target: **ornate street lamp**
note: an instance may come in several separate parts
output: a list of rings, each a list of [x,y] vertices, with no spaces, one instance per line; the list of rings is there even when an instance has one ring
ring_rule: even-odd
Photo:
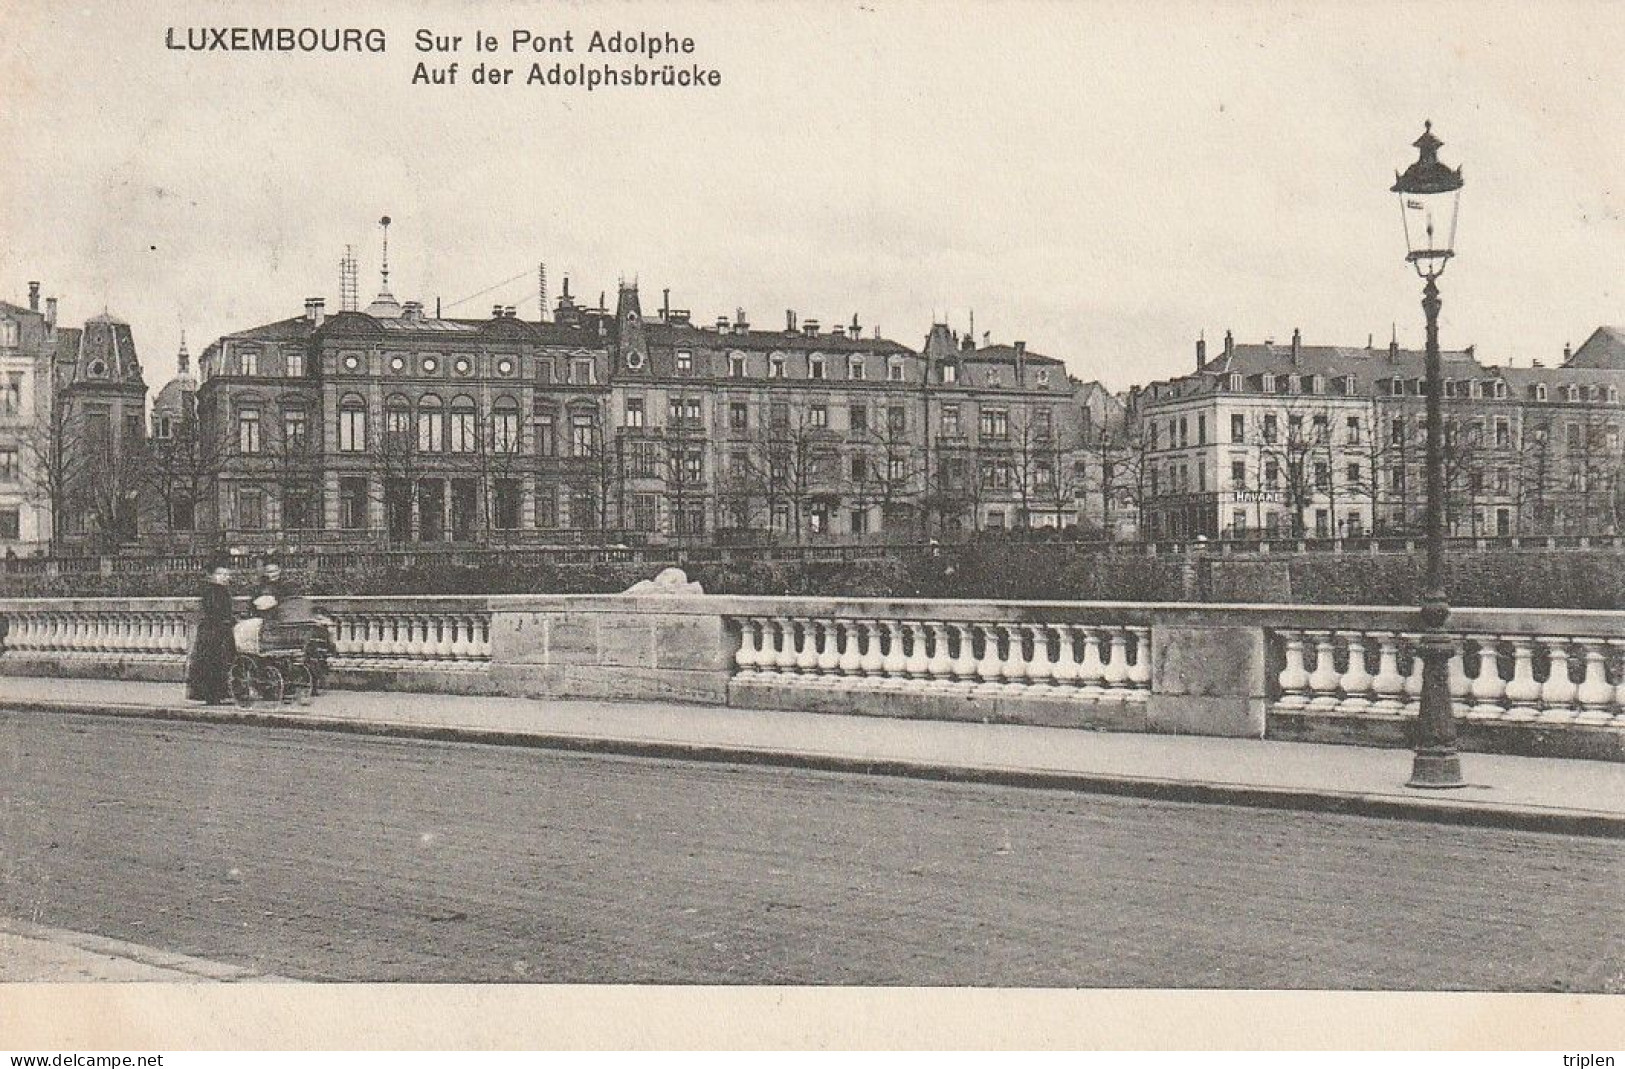
[[[1441,304],[1436,280],[1453,256],[1460,190],[1464,184],[1460,169],[1450,169],[1436,158],[1442,142],[1432,134],[1430,121],[1415,144],[1420,156],[1390,187],[1399,197],[1408,248],[1407,258],[1424,282],[1422,305],[1426,319],[1426,584],[1419,608],[1423,630],[1419,651],[1423,667],[1419,721],[1410,787],[1433,789],[1463,787],[1449,688],[1448,668],[1454,645],[1442,631],[1449,612],[1444,582],[1444,484],[1441,361],[1438,339],[1438,316]]]

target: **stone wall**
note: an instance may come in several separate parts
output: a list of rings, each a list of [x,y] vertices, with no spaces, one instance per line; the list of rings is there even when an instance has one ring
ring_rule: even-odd
[[[318,606],[334,620],[334,685],[351,688],[566,699],[659,700],[753,708],[1025,724],[1099,730],[1405,744],[1415,718],[1420,685],[1415,611],[1400,608],[1180,603],[710,596],[687,594],[322,599]],[[1625,614],[1586,611],[1458,609],[1448,623],[1455,648],[1449,679],[1466,748],[1625,759]],[[179,680],[184,670],[194,602],[183,599],[0,599],[0,674]]]

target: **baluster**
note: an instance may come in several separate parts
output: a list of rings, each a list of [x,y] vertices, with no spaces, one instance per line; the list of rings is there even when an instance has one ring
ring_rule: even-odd
[[[799,619],[795,621],[799,639],[795,667],[799,682],[803,682],[817,670],[818,658],[815,624],[811,619]]]
[[[1105,666],[1101,649],[1101,636],[1098,628],[1091,627],[1080,628],[1084,638],[1084,653],[1079,668],[1079,678],[1081,683],[1079,695],[1086,700],[1097,701],[1105,695]]]
[[[813,621],[815,641],[814,670],[818,673],[817,680],[820,684],[829,684],[837,681],[836,669],[840,659],[837,643],[836,624],[830,620]]]
[[[865,620],[860,622],[863,638],[863,651],[859,661],[859,667],[865,680],[877,680],[883,677],[885,669],[885,660],[882,650],[882,630],[879,620]]]
[[[1393,633],[1379,632],[1368,635],[1378,643],[1379,653],[1378,671],[1371,684],[1371,689],[1377,696],[1370,706],[1369,712],[1376,715],[1393,716],[1400,714],[1404,704],[1405,678],[1400,675],[1398,668],[1399,637]]]
[[[476,616],[474,620],[474,650],[476,658],[482,661],[489,662],[492,652],[491,627],[491,614],[487,611]]]
[[[1625,640],[1616,640],[1612,639],[1607,641],[1610,651],[1614,654],[1615,676],[1616,683],[1614,696],[1610,706],[1612,713],[1611,726],[1625,726]]]
[[[950,625],[940,622],[931,622],[929,626],[931,638],[931,654],[927,666],[927,674],[930,681],[928,685],[930,690],[940,692],[951,689],[954,675],[954,661],[949,652],[949,637]]]
[[[1542,686],[1535,678],[1533,665],[1534,657],[1534,643],[1530,636],[1522,635],[1502,636],[1503,640],[1511,644],[1513,655],[1513,673],[1505,688],[1504,696],[1507,706],[1505,718],[1510,721],[1529,721],[1538,717]]]
[[[794,622],[791,618],[783,616],[774,616],[775,644],[774,668],[779,675],[788,676],[794,673],[797,661],[797,652],[795,646],[795,631]]]
[[[999,693],[1003,674],[1003,663],[999,646],[999,635],[998,624],[978,624],[977,627],[982,637],[983,651],[977,662],[977,694],[990,696]]]
[[[1341,676],[1335,665],[1334,633],[1330,631],[1309,632],[1315,644],[1316,656],[1316,666],[1309,678],[1309,686],[1314,695],[1307,706],[1311,711],[1330,712],[1338,707],[1337,689]]]
[[[958,639],[958,654],[953,660],[952,668],[955,690],[975,687],[979,664],[974,651],[974,637],[976,624],[956,623],[952,624]]]
[[[1578,687],[1575,696],[1581,707],[1581,711],[1575,719],[1576,724],[1605,725],[1611,719],[1614,688],[1607,681],[1603,650],[1604,640],[1589,638],[1580,638],[1575,641],[1582,649],[1585,660],[1584,678]]]
[[[1019,625],[1005,623],[996,625],[1005,638],[1002,648],[1001,670],[1002,684],[1007,691],[1025,687],[1028,675],[1028,658],[1025,648],[1025,634]]]
[[[1073,630],[1070,625],[1059,624],[1049,626],[1056,639],[1057,655],[1053,665],[1052,674],[1056,694],[1067,697],[1074,697],[1080,673],[1080,668],[1074,642]]]
[[[1577,688],[1570,676],[1568,662],[1568,643],[1564,638],[1542,637],[1540,641],[1548,648],[1549,666],[1547,678],[1540,689],[1541,711],[1538,720],[1544,723],[1568,723],[1578,714],[1574,704]]]
[[[1347,652],[1347,666],[1339,680],[1339,688],[1343,695],[1337,707],[1338,713],[1356,715],[1366,712],[1372,706],[1373,685],[1375,677],[1368,671],[1365,655],[1365,636],[1359,632],[1342,632]]]
[[[1501,676],[1499,668],[1499,649],[1494,636],[1488,635],[1473,636],[1478,656],[1477,672],[1472,679],[1469,691],[1473,701],[1466,714],[1469,719],[1499,719],[1503,714],[1501,701],[1506,692],[1506,683]]]
[[[1284,666],[1278,677],[1280,696],[1275,705],[1280,710],[1294,710],[1306,708],[1309,700],[1308,689],[1309,674],[1305,666],[1305,650],[1303,633],[1293,630],[1280,630],[1279,634],[1284,644]]]
[[[762,657],[762,633],[763,621],[754,618],[742,617],[737,620],[739,631],[739,644],[735,655],[736,677],[741,680],[752,680],[758,676],[757,667]]]
[[[1465,641],[1459,637],[1450,637],[1452,653],[1448,662],[1447,682],[1453,708],[1460,708],[1470,693],[1471,681],[1465,671]]]
[[[860,625],[858,621],[843,619],[840,623],[841,640],[839,658],[836,668],[840,675],[840,685],[849,688],[857,684],[862,678],[862,652],[860,642]]]
[[[886,639],[886,648],[883,660],[883,677],[879,685],[883,690],[900,690],[906,687],[906,672],[908,659],[904,651],[904,632],[901,622],[893,620],[882,621]]]
[[[1020,625],[1030,638],[1033,652],[1027,662],[1026,676],[1030,693],[1036,696],[1052,696],[1061,692],[1055,683],[1056,662],[1049,650],[1050,635],[1048,627],[1041,624]]]
[[[927,679],[930,660],[926,650],[924,624],[911,620],[903,625],[907,632],[909,649],[904,671],[910,679],[919,681]]]
[[[1116,700],[1123,700],[1129,673],[1127,662],[1127,636],[1121,628],[1112,627],[1109,634],[1109,654],[1102,669],[1102,682],[1106,692],[1103,696]]]
[[[447,655],[454,663],[454,667],[468,667],[467,662],[472,659],[473,649],[473,622],[471,618],[460,614],[456,614],[447,618],[445,625],[448,629],[447,642]]]
[[[1130,627],[1126,629],[1134,640],[1134,657],[1128,668],[1127,682],[1133,689],[1130,700],[1143,701],[1148,700],[1152,676],[1152,655],[1150,629],[1146,627]]]
[[[1420,652],[1421,636],[1413,633],[1406,633],[1404,638],[1408,644],[1410,657],[1410,670],[1406,678],[1404,691],[1406,696],[1405,714],[1409,716],[1419,715],[1424,665]]]

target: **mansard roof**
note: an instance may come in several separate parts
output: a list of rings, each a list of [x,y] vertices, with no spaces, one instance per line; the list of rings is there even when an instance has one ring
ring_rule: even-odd
[[[1625,370],[1625,327],[1611,326],[1599,326],[1587,340],[1570,357],[1565,366],[1572,368],[1589,368]]]
[[[753,351],[796,351],[838,353],[871,353],[913,355],[914,351],[893,340],[881,338],[858,338],[830,333],[808,334],[804,332],[753,330],[720,332],[690,324],[647,322],[646,331],[651,344],[666,346],[688,346],[721,350],[735,349]]]

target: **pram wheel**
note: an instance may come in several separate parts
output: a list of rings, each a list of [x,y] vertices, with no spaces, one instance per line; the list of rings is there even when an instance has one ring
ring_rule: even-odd
[[[304,664],[295,663],[289,666],[286,675],[283,699],[285,703],[295,703],[302,706],[309,706],[314,690],[314,680],[310,669]]]
[[[263,667],[262,672],[257,680],[259,694],[268,701],[279,703],[284,701],[286,690],[286,682],[282,671],[274,664],[267,663]]]
[[[254,663],[249,657],[239,656],[233,661],[228,678],[229,693],[239,706],[247,707],[253,704],[255,694]]]

